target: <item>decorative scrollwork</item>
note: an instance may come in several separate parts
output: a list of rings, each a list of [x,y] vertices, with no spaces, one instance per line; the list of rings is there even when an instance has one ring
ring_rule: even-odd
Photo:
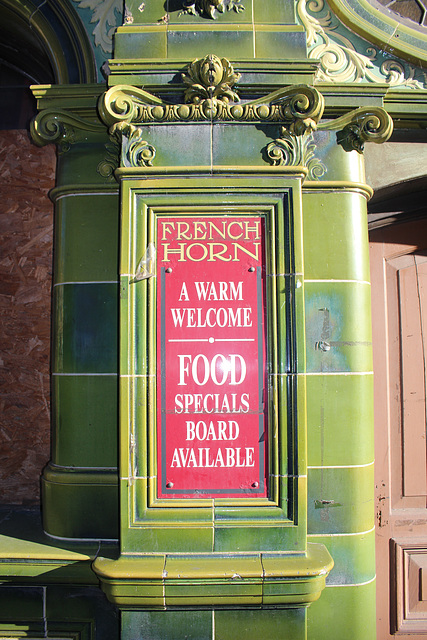
[[[118,168],[120,160],[121,146],[120,141],[118,136],[114,135],[110,137],[110,142],[105,145],[107,153],[106,157],[99,163],[97,167],[97,171],[101,176],[110,180],[114,180],[114,171]]]
[[[121,166],[126,167],[142,167],[151,166],[156,154],[155,148],[143,139],[143,135],[142,128],[134,125],[120,122],[113,126],[110,130],[110,135],[121,137]]]
[[[142,89],[125,85],[117,85],[101,96],[98,107],[100,115],[104,122],[110,126],[118,122],[133,123],[137,123],[144,122],[144,115],[148,105],[156,106],[162,111],[164,104],[162,100]]]
[[[91,122],[60,109],[55,110],[51,109],[47,109],[42,111],[31,121],[30,130],[33,141],[39,146],[43,146],[47,144],[53,143],[57,144],[61,152],[65,152],[69,150],[71,145],[83,139],[85,134],[80,132],[104,132],[105,130],[103,125]]]
[[[346,32],[337,19],[332,17],[330,10],[316,18],[308,13],[320,14],[327,5],[325,0],[298,0],[297,5],[298,16],[306,31],[309,51],[308,55],[309,59],[318,59],[320,63],[316,78],[317,81],[338,82],[336,83],[352,82],[387,83],[393,86],[398,86],[416,89],[422,89],[426,82],[425,73],[408,64],[403,64],[399,61],[394,59],[384,59],[384,54],[377,48],[366,43],[365,54],[357,51],[351,39],[345,35]],[[415,77],[418,73],[420,80]],[[363,41],[359,40],[362,47]]]
[[[318,122],[322,116],[324,108],[324,98],[317,90],[312,87],[305,85],[294,85],[296,86],[280,89],[259,100],[249,103],[255,108],[259,105],[266,107],[265,102],[269,103],[272,107],[276,107],[280,112],[280,119],[285,123],[290,132],[297,136],[302,135],[316,129]],[[258,107],[258,113],[263,113],[262,107]]]
[[[183,0],[182,4],[183,8],[181,14],[187,13],[195,15],[206,16],[213,19],[216,19],[218,13],[222,13],[233,10],[237,13],[244,11],[245,7],[240,2],[240,0]]]
[[[193,102],[182,104],[168,104],[138,88],[117,85],[108,90],[101,98],[99,109],[102,118],[110,126],[118,122],[126,122],[130,124],[178,122],[195,122],[207,120],[245,122],[275,122],[285,124],[296,136],[315,129],[324,109],[324,98],[315,88],[304,85],[298,85],[281,89],[252,102],[234,104],[229,102],[239,97],[231,88],[236,76],[231,67],[221,62],[221,67],[213,70],[218,74],[207,82],[201,79],[201,73],[209,79],[209,67],[201,69],[201,64],[192,68],[193,80],[197,72],[198,82],[187,82],[186,97]],[[212,96],[216,90],[219,97],[206,97],[211,91]]]
[[[320,179],[327,171],[326,167],[315,155],[316,146],[313,140],[313,136],[310,132],[302,136],[296,136],[282,126],[281,137],[270,143],[266,148],[266,154],[272,165],[279,166],[307,166],[309,179],[314,180]]]
[[[362,107],[351,112],[329,123],[319,126],[319,129],[326,130],[337,130],[337,142],[347,151],[356,150],[358,153],[362,153],[366,142],[382,143],[388,140],[392,133],[393,129],[393,120],[383,108],[366,108]]]

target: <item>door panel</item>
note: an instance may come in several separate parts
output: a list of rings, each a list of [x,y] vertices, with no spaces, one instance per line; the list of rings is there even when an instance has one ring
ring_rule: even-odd
[[[374,357],[377,535],[377,600],[378,640],[387,640],[394,637],[427,640],[427,520],[426,393],[427,287],[427,221],[419,221],[381,228],[371,232],[371,265]]]

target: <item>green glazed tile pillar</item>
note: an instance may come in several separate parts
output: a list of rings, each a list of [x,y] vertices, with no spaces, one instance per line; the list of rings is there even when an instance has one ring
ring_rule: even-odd
[[[55,203],[52,323],[52,457],[42,476],[42,492],[44,527],[51,536],[71,539],[102,538],[113,539],[117,537],[118,492],[117,487],[118,363],[118,275],[119,202],[117,186],[112,176],[111,146],[106,128],[96,116],[96,101],[102,88],[96,85],[85,87],[33,87],[41,112],[32,125],[33,137],[38,144],[53,142],[58,145],[57,183],[51,196]]]
[[[327,580],[324,596],[308,610],[308,638],[318,640],[324,639],[324,630],[328,627],[328,638],[375,638],[375,553],[373,411],[372,347],[367,222],[367,200],[372,193],[364,183],[363,156],[355,150],[348,151],[333,143],[336,134],[318,131],[318,148],[325,149],[322,159],[327,171],[319,182],[305,182],[303,192],[307,381],[308,500],[308,540],[323,543],[333,556],[335,565]]]

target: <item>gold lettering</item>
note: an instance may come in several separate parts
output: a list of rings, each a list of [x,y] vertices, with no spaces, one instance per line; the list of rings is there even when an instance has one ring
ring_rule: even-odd
[[[213,242],[208,244],[209,248],[209,257],[208,261],[211,262],[217,259],[224,261],[231,261],[232,257],[229,253],[227,257],[222,257],[227,250],[227,245],[223,243],[217,243]],[[215,251],[214,247],[220,247],[222,250]]]
[[[190,245],[188,245],[187,250],[187,256],[189,260],[194,261],[201,261],[205,259],[208,254],[208,250],[206,246],[200,243],[193,243]],[[203,250],[203,254],[201,257],[197,258],[193,257],[190,253],[190,252],[193,247],[199,247]]]
[[[235,222],[231,222],[228,226],[228,234],[230,238],[236,240],[241,238],[243,234],[243,230],[240,234],[241,235],[232,235],[232,234],[230,230],[233,225],[237,225],[241,230],[243,229],[242,222],[233,221]]]
[[[206,238],[206,223],[202,221],[195,221],[194,224],[194,239],[197,240],[205,240]],[[200,231],[202,235],[198,236]]]
[[[211,221],[208,222],[210,228],[209,239],[211,240],[213,239],[212,232],[212,228],[216,231],[218,235],[224,239],[226,239],[226,227],[225,229],[226,221],[222,222],[222,225],[223,229],[221,233],[220,229]]]
[[[180,221],[178,222],[177,223],[177,240],[183,239],[190,240],[192,239],[192,235],[187,236],[186,234],[188,233],[190,227],[189,223]],[[181,227],[184,227],[184,231],[181,231]]]
[[[162,221],[161,223],[163,228],[163,233],[162,240],[165,240],[166,236],[166,232],[169,233],[171,233],[174,229],[175,222]],[[172,227],[169,229],[166,227],[168,226]]]
[[[170,260],[169,255],[170,254],[180,254],[179,262],[180,261],[186,261],[185,257],[184,256],[184,251],[186,244],[187,243],[179,243],[179,248],[171,249],[169,248],[170,244],[171,243],[166,243],[163,245],[164,249],[164,253],[163,262],[168,261]]]
[[[234,247],[234,257],[233,261],[239,261],[239,259],[237,256],[237,249],[241,249],[240,250],[256,260],[260,259],[259,258],[259,249],[260,243],[253,243],[253,246],[257,248],[256,249],[255,253],[251,253],[247,248],[243,246],[238,243],[233,243]]]
[[[256,233],[255,239],[260,239],[259,230],[260,221],[255,221],[255,226],[250,227],[249,225],[251,224],[249,220],[244,222],[246,230],[245,239],[246,240],[250,239],[249,237],[249,233],[251,232]]]

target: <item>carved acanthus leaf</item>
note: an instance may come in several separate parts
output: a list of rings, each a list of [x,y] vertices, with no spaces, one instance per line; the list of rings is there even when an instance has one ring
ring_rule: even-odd
[[[31,121],[30,130],[33,141],[39,146],[43,146],[50,143],[58,144],[60,151],[64,152],[69,150],[70,146],[74,143],[84,139],[86,133],[91,132],[100,133],[105,132],[105,127],[101,124],[94,123],[74,115],[67,111],[59,109],[47,109],[42,111]]]
[[[381,108],[366,108],[362,107],[351,112],[331,122],[318,126],[322,130],[330,130],[337,131],[337,142],[347,151],[355,150],[362,154],[366,142],[382,143],[387,141],[390,137],[393,131],[393,120],[385,110]]]
[[[269,160],[274,166],[307,166],[309,179],[316,180],[322,177],[327,171],[326,167],[315,155],[316,146],[313,140],[313,135],[308,132],[302,136],[296,136],[283,127],[281,131],[281,137],[275,140],[268,145],[266,149],[266,153]]]
[[[81,9],[90,9],[92,12],[91,23],[96,23],[92,33],[94,37],[95,46],[100,46],[105,53],[112,53],[112,36],[115,29],[118,25],[123,9],[123,4],[122,0],[74,0]]]
[[[103,177],[112,180],[114,179],[114,172],[119,166],[121,151],[121,142],[118,136],[114,135],[110,135],[110,142],[104,145],[107,152],[106,157],[97,165],[97,172]]]
[[[121,122],[115,124],[110,130],[110,135],[115,136],[121,141],[121,160],[120,165],[123,167],[144,167],[151,166],[156,154],[155,148],[143,139],[143,132],[141,127]]]

